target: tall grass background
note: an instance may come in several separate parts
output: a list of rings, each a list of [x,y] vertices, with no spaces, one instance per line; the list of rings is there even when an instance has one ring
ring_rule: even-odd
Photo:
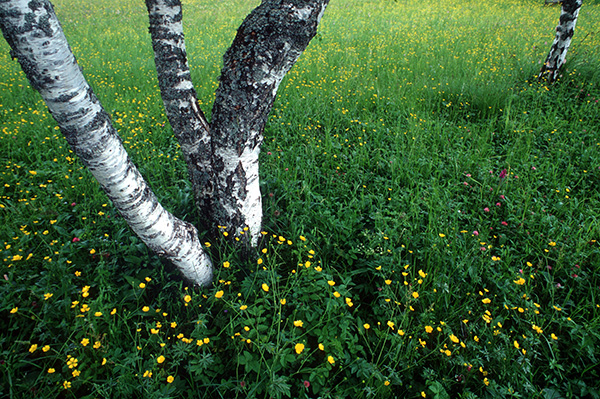
[[[32,90],[5,42],[0,42],[0,163],[3,169],[0,190],[0,313],[0,397],[353,397],[511,397],[544,398],[599,397],[600,293],[600,132],[599,5],[585,1],[560,81],[552,86],[535,78],[552,42],[560,10],[537,1],[332,0],[315,38],[284,80],[266,128],[260,166],[266,230],[254,261],[241,261],[227,236],[207,243],[217,268],[214,286],[204,289],[188,287],[135,237],[68,146],[37,93]],[[56,0],[55,9],[87,79],[109,113],[130,154],[163,203],[179,217],[195,222],[193,198],[179,150],[162,108],[143,2]],[[223,55],[242,20],[259,1],[184,1],[184,22],[189,60],[202,108],[209,118]]]

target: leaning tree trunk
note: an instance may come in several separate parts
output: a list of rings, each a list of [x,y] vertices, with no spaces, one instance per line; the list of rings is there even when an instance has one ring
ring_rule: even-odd
[[[314,36],[329,0],[263,0],[261,4],[243,21],[231,46],[224,55],[224,63],[212,111],[211,129],[213,150],[214,186],[214,197],[219,200],[212,205],[213,219],[239,236],[249,229],[251,245],[256,245],[261,228],[262,218],[262,206],[259,182],[259,168],[258,159],[265,125],[276,96],[278,86]]]
[[[579,12],[582,5],[582,0],[563,0],[559,23],[556,29],[556,35],[550,51],[537,78],[547,76],[550,82],[556,81],[559,75],[560,69],[565,62],[566,55],[571,43]]]
[[[174,263],[186,277],[196,283],[205,285],[211,282],[211,262],[203,250],[194,227],[176,218],[163,208],[139,172],[131,162],[108,115],[104,110],[80,71],[51,5],[48,0],[0,0],[0,26],[4,36],[12,49],[12,55],[18,59],[33,88],[39,91],[71,147],[89,169],[132,229],[153,251]]]

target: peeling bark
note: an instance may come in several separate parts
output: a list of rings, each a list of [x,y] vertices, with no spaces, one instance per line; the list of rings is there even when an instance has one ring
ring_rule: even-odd
[[[318,24],[330,0],[263,0],[261,4],[246,18],[238,30],[232,45],[224,55],[224,63],[212,112],[211,128],[213,152],[214,184],[214,202],[211,211],[215,222],[255,245],[260,234],[262,219],[262,207],[259,180],[258,158],[263,137],[264,126],[275,99],[277,90],[285,74],[289,71],[316,33]],[[244,234],[248,229],[251,234]]]
[[[197,204],[201,214],[201,220],[210,221],[210,215],[208,211],[212,206],[213,191],[212,187],[211,144],[209,125],[197,102],[197,96],[191,78],[185,45],[182,18],[182,9],[180,0],[145,0],[149,17],[149,30],[151,35],[159,84],[166,114],[181,147],[188,169]]]
[[[564,0],[561,2],[562,8],[559,23],[556,29],[556,35],[548,55],[539,73],[538,78],[546,76],[551,83],[558,79],[560,70],[565,61],[568,50],[570,46],[580,9],[582,5],[582,0]]]
[[[176,218],[163,208],[139,172],[128,157],[119,137],[110,120],[86,81],[71,51],[51,5],[47,0],[0,0],[0,26],[4,36],[12,49],[12,55],[19,61],[33,88],[39,91],[71,147],[99,182],[120,213],[134,231],[153,251],[174,263],[189,280],[204,285],[210,283],[212,271],[211,262],[199,243],[196,228]]]

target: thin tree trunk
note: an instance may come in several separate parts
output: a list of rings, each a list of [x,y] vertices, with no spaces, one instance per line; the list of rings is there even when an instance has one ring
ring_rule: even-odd
[[[34,89],[38,90],[71,147],[99,182],[120,213],[134,231],[153,251],[174,263],[187,278],[199,284],[208,284],[211,280],[211,262],[203,250],[194,227],[174,217],[161,206],[145,181],[128,157],[119,137],[105,112],[80,71],[51,5],[47,0],[0,0],[0,26],[4,36],[12,49],[12,55],[17,58]]]
[[[213,220],[247,242],[256,245],[261,230],[262,214],[258,159],[265,123],[274,102],[279,84],[315,35],[321,18],[329,0],[263,0],[261,4],[246,18],[238,30],[232,45],[224,55],[224,64],[212,111],[211,128],[213,150],[214,186]]]
[[[151,35],[159,84],[166,114],[181,147],[183,155],[187,165],[198,208],[201,214],[201,220],[210,223],[213,194],[213,185],[211,157],[212,150],[209,126],[203,113],[198,105],[196,92],[192,83],[185,46],[182,19],[182,8],[179,0],[146,0],[150,26],[149,30]],[[208,230],[213,227],[209,224],[203,227]]]
[[[570,46],[580,9],[582,5],[582,0],[563,0],[559,23],[556,29],[556,35],[549,53],[539,73],[538,78],[546,76],[551,83],[558,79],[560,70],[565,61],[568,50]]]

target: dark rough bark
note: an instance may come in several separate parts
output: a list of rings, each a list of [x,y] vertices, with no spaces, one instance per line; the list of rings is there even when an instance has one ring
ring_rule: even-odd
[[[51,5],[47,0],[0,0],[0,27],[4,36],[11,47],[13,56],[18,59],[33,88],[38,90],[71,147],[98,181],[123,217],[134,231],[152,250],[174,263],[187,278],[199,284],[210,284],[212,266],[201,246],[194,227],[176,218],[163,208],[139,172],[130,160],[109,118],[83,76],[69,46]]]
[[[260,221],[248,220],[258,216],[248,216],[247,210],[261,205],[259,192],[257,205],[254,191],[258,189],[258,154],[263,138],[263,130],[274,101],[279,84],[317,32],[317,27],[329,0],[264,0],[242,23],[231,46],[224,56],[224,63],[212,113],[211,127],[215,176],[214,195],[218,200],[210,211],[214,221],[237,234],[249,225],[253,238],[260,233],[255,226],[260,226]]]
[[[213,191],[212,187],[211,142],[208,123],[197,102],[197,96],[192,82],[187,58],[182,21],[182,9],[180,0],[145,0],[149,17],[149,31],[151,35],[159,84],[166,114],[181,147],[184,158],[187,164],[198,207],[203,212],[201,219],[209,223],[210,214],[206,211],[212,207]]]
[[[561,2],[562,8],[559,23],[556,29],[556,35],[548,55],[539,73],[538,78],[547,77],[550,82],[554,82],[558,79],[560,70],[565,61],[566,57],[574,32],[579,12],[582,5],[582,0],[564,0]]]

